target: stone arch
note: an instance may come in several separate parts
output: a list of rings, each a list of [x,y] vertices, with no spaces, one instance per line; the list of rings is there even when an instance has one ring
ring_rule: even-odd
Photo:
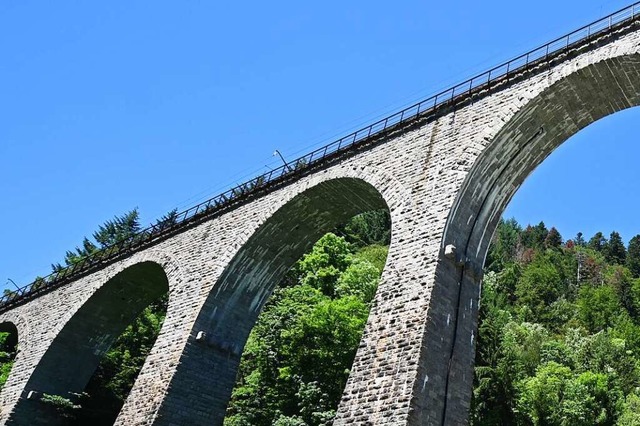
[[[467,174],[448,217],[441,244],[441,253],[436,272],[436,280],[443,285],[458,289],[458,303],[453,344],[447,377],[445,404],[443,408],[443,424],[466,422],[472,386],[475,340],[482,269],[491,239],[504,209],[527,176],[558,147],[574,134],[596,121],[615,112],[640,105],[640,54],[633,53],[610,57],[581,66],[577,63],[567,65],[550,80],[552,84],[537,93],[527,93],[531,98],[515,111],[510,111],[496,119],[502,122]],[[631,51],[636,52],[639,46],[631,46]],[[485,135],[495,132],[485,129]]]
[[[8,346],[13,347],[17,347],[19,339],[18,328],[13,322],[9,321],[5,321],[0,323],[0,332],[5,333],[3,332],[9,333],[9,338],[8,336],[7,342]]]
[[[119,335],[145,307],[169,291],[169,279],[161,264],[148,260],[149,254],[141,254],[111,268],[107,274],[107,279],[101,282],[85,301],[74,310],[70,310],[67,317],[28,378],[19,398],[5,424],[29,425],[48,424],[61,424],[65,421],[53,410],[39,400],[44,393],[68,398],[82,391],[104,354]],[[37,332],[36,328],[32,326],[32,333]]]
[[[9,354],[13,354],[13,356],[10,360],[4,359],[3,361],[8,361],[12,360],[15,361],[15,358],[19,349],[19,338],[21,337],[17,326],[14,322],[10,321],[2,321],[0,324],[0,333],[8,333],[8,335],[4,345],[9,350]]]
[[[285,190],[271,208],[247,239],[241,242],[214,285],[198,315],[164,401],[153,424],[222,424],[228,399],[235,384],[236,372],[246,339],[271,292],[290,267],[325,233],[359,213],[377,209],[390,209],[392,220],[408,212],[406,193],[393,178],[377,173],[371,168],[338,166],[334,169],[317,174]],[[394,192],[395,196],[388,202],[383,194]],[[397,230],[394,223],[392,229],[392,241]],[[379,292],[384,290],[384,273]]]

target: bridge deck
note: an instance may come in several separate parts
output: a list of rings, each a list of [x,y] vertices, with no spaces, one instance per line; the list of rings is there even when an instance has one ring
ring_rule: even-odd
[[[177,214],[174,220],[160,221],[128,239],[101,250],[60,271],[56,272],[0,297],[0,313],[19,305],[158,242],[197,224],[228,211],[250,200],[272,191],[315,170],[381,142],[387,137],[425,120],[430,120],[488,95],[534,73],[542,72],[550,66],[568,59],[586,50],[594,48],[613,37],[617,37],[633,30],[640,21],[640,1],[569,33],[462,82],[313,151],[291,162],[253,179]]]

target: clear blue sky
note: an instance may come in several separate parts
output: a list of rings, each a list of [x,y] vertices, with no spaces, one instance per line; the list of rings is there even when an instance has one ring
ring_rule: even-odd
[[[348,131],[629,4],[625,1],[557,1],[515,2],[351,1],[296,2],[140,1],[112,2],[3,0],[0,5],[0,287],[10,278],[21,285],[49,272],[49,267],[104,221],[138,206],[145,224],[173,208],[190,206],[276,163],[274,148],[291,158]],[[598,231],[620,230],[625,240],[639,232],[638,209],[637,124],[640,112],[632,109],[595,124],[564,145],[527,182],[508,211],[522,223],[543,221],[558,228],[566,239],[580,230],[589,236]]]

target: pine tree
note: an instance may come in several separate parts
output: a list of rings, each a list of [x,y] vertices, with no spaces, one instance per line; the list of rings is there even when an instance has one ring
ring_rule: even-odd
[[[587,246],[593,250],[598,252],[602,252],[605,247],[607,243],[607,241],[602,233],[603,232],[597,232],[589,241],[587,245]]]
[[[607,261],[615,264],[624,265],[626,256],[626,250],[619,233],[614,230],[610,235],[609,241],[605,245],[603,252]]]
[[[634,278],[640,277],[640,235],[635,235],[630,241],[628,246],[628,250],[626,260],[626,264],[632,274]]]
[[[559,248],[562,244],[562,238],[560,234],[555,227],[552,227],[549,231],[546,238],[545,239],[545,246],[548,248]]]
[[[546,227],[542,220],[538,225],[534,226],[529,225],[521,234],[521,239],[522,245],[526,248],[542,248],[549,232]]]
[[[128,239],[140,231],[139,216],[137,208],[121,216],[116,216],[114,219],[106,221],[104,224],[99,226],[98,230],[93,235],[94,239],[97,241],[101,248],[105,248],[109,246]]]

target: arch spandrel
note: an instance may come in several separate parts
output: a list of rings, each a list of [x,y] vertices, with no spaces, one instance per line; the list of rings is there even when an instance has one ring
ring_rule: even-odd
[[[171,385],[172,388],[186,390],[168,395],[158,413],[158,424],[174,424],[178,423],[205,424],[221,422],[226,410],[226,404],[235,383],[236,370],[247,337],[268,297],[289,268],[325,233],[359,213],[379,209],[389,209],[392,217],[402,217],[407,211],[406,200],[400,195],[406,192],[396,186],[398,182],[387,176],[380,176],[366,168],[343,168],[339,167],[307,181],[279,199],[278,205],[240,246],[216,281],[190,333],[190,343],[186,347]],[[188,401],[209,409],[196,413],[177,410],[174,407],[183,406]],[[391,207],[384,199],[383,191],[388,193],[393,188],[396,192]],[[392,241],[397,226],[395,222],[392,226]],[[382,185],[382,191],[375,187],[370,182]],[[379,291],[384,291],[384,276]]]

